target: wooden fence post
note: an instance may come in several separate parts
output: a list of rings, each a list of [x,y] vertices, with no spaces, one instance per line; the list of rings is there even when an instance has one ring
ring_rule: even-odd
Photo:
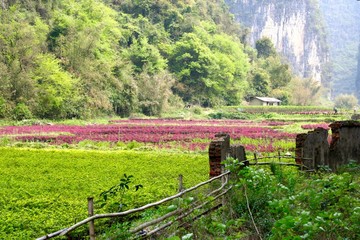
[[[280,163],[281,161],[281,154],[279,149],[278,151],[278,159]]]
[[[221,177],[221,185],[223,186],[226,182],[228,175],[225,175]],[[225,207],[226,201],[225,195],[223,195],[222,198],[222,206]],[[222,174],[225,172],[223,169]]]
[[[93,197],[88,197],[88,216],[90,217],[94,215],[94,210]],[[95,231],[94,220],[93,220],[89,222],[89,230],[90,240],[95,240]]]
[[[179,184],[178,191],[179,193],[183,191],[183,176],[184,175],[180,174],[178,180],[179,180]]]

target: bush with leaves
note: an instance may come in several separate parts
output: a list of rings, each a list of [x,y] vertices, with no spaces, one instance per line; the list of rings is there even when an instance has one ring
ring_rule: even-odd
[[[358,187],[360,182],[360,177],[358,171],[343,172],[338,174],[330,173],[319,173],[315,175],[307,176],[294,170],[287,169],[283,169],[278,166],[272,165],[269,170],[247,167],[239,172],[240,179],[238,181],[236,186],[241,190],[236,195],[234,208],[241,218],[247,219],[247,228],[250,232],[250,235],[260,235],[265,238],[270,239],[359,239],[360,235],[360,229],[358,224],[360,221],[360,191]],[[352,165],[350,169],[357,168]]]
[[[27,105],[23,103],[18,103],[13,111],[13,116],[14,120],[21,120],[28,119],[32,118],[32,114]]]

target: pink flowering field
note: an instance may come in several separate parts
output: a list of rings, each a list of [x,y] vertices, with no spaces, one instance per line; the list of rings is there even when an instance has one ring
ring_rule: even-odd
[[[257,122],[246,120],[180,120],[158,119],[130,119],[128,120],[114,120],[108,123],[110,124],[77,126],[69,125],[43,125],[21,126],[10,126],[0,127],[0,137],[6,137],[18,142],[43,142],[53,145],[75,145],[83,141],[103,142],[107,142],[114,145],[121,143],[137,142],[145,146],[160,148],[174,148],[192,151],[203,151],[207,150],[209,143],[214,138],[215,134],[220,132],[230,134],[232,141],[242,144],[250,151],[275,151],[282,147],[275,147],[274,142],[278,140],[294,142],[295,134],[281,131],[278,128],[289,123],[284,122],[264,121]],[[262,143],[260,146],[258,140]]]

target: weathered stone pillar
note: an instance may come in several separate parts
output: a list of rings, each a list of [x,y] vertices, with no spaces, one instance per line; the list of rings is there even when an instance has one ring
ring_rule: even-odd
[[[249,165],[249,161],[246,160],[246,155],[244,146],[240,145],[231,145],[230,148],[230,154],[229,152],[230,157],[231,157],[238,160],[239,162],[243,162],[247,167]]]
[[[360,164],[360,122],[356,121],[338,121],[331,124],[330,125],[332,132],[332,138],[330,146],[329,157],[329,167],[334,170],[337,170],[340,165],[347,164],[352,160],[353,160]]]
[[[317,169],[319,166],[328,165],[329,144],[327,140],[328,136],[328,130],[322,128],[318,128],[313,131],[311,131],[306,134],[298,134],[296,138],[296,150],[295,154],[296,158],[296,163],[305,165],[309,169]]]

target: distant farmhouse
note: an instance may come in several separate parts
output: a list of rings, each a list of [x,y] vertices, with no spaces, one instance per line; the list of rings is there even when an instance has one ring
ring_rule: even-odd
[[[281,101],[281,100],[275,98],[265,97],[254,97],[252,98],[251,98],[249,103],[250,105],[267,106],[276,106],[280,105]]]

